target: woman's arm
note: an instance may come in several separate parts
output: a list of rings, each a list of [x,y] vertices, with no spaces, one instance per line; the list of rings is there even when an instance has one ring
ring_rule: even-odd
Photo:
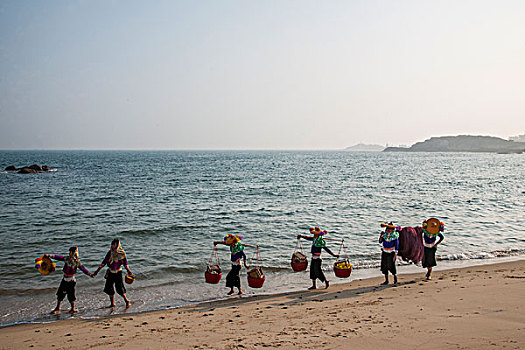
[[[60,261],[64,261],[65,257],[60,255],[46,254],[43,255],[46,256],[52,259]]]
[[[99,266],[95,272],[93,273],[93,277],[95,277],[102,268],[104,266]]]
[[[249,266],[247,264],[247,258],[245,253],[243,252],[242,251],[243,255],[243,262],[246,269],[249,269]]]
[[[335,254],[327,247],[323,247],[324,249],[325,250],[331,255],[337,258],[340,256]]]
[[[128,274],[132,275],[133,274],[128,265],[127,259],[125,259],[127,258],[123,259],[123,265],[127,271],[128,273]]]
[[[82,265],[80,265],[79,268],[83,273],[91,277],[94,277],[95,275],[91,273]]]
[[[225,245],[227,244],[223,241],[215,241],[213,242],[214,246],[215,246],[219,244]]]
[[[298,239],[302,238],[307,240],[309,241],[313,241],[314,237],[307,236],[303,235],[298,235],[297,238]]]
[[[103,260],[101,264],[98,268],[93,274],[93,276],[96,276],[101,269],[109,262],[109,258],[111,253],[111,251],[108,251],[108,252]]]

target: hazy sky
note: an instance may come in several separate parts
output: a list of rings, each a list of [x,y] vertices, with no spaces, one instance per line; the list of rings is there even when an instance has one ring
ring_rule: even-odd
[[[0,149],[340,149],[357,143],[410,144],[434,136],[468,134],[507,137],[525,133],[525,0],[464,1],[375,1],[371,0],[353,1],[244,1],[43,1],[1,0],[0,5]]]

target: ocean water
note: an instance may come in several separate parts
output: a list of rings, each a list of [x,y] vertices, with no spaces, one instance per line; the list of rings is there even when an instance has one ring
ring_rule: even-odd
[[[75,317],[95,317],[165,308],[226,297],[225,274],[230,268],[228,247],[219,246],[224,278],[219,285],[205,284],[203,274],[215,240],[220,240],[228,233],[241,234],[247,244],[258,244],[267,278],[263,289],[248,289],[243,269],[242,283],[248,295],[305,289],[310,285],[307,272],[293,273],[290,267],[290,257],[296,245],[296,234],[307,234],[309,226],[318,226],[329,231],[328,238],[343,239],[351,261],[356,268],[352,276],[379,275],[380,248],[377,242],[381,222],[392,220],[401,226],[418,226],[426,218],[437,217],[445,222],[445,239],[438,251],[441,266],[449,261],[486,259],[525,255],[525,155],[511,155],[458,153],[381,153],[258,151],[0,151],[0,166],[40,164],[58,168],[56,172],[37,174],[0,173],[0,325],[22,322],[43,322],[71,317],[65,314],[49,317],[48,312],[55,306],[55,292],[60,282],[62,263],[57,261],[57,272],[43,277],[34,269],[34,259],[44,253],[65,255],[70,246],[78,246],[83,264],[91,271],[96,269],[104,257],[113,238],[120,238],[137,279],[127,290],[133,306],[127,311],[118,296],[116,310],[104,309],[109,302],[103,291],[103,270],[94,280],[81,273],[77,274],[77,305],[80,311]],[[329,269],[334,260],[325,256],[324,265],[333,283],[339,281]],[[329,247],[337,252],[341,246],[335,241],[329,241]],[[255,250],[246,248],[249,259]],[[309,252],[309,243],[303,242],[305,250]],[[69,306],[66,299],[62,305],[66,310]]]

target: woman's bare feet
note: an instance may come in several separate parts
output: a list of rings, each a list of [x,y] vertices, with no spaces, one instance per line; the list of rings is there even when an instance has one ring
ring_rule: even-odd
[[[124,302],[125,300],[126,308],[129,308],[131,304],[130,300],[127,298],[126,294],[124,294],[122,295]]]
[[[312,290],[316,289],[316,286],[312,286],[308,288],[308,290]]]
[[[52,314],[57,314],[61,311],[59,310],[61,309],[57,308],[53,310],[49,313]]]
[[[110,304],[110,305],[105,308],[114,308],[115,306],[115,304]]]
[[[73,309],[73,308],[69,310],[69,313],[72,314],[78,312],[78,310],[77,309]]]
[[[233,288],[232,290],[231,290],[226,294],[228,295],[232,295],[234,292]]]

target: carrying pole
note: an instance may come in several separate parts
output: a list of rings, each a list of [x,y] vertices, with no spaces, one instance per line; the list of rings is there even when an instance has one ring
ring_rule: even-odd
[[[333,241],[337,241],[342,243],[344,240],[345,239],[341,239],[327,238],[323,238],[324,240]]]

